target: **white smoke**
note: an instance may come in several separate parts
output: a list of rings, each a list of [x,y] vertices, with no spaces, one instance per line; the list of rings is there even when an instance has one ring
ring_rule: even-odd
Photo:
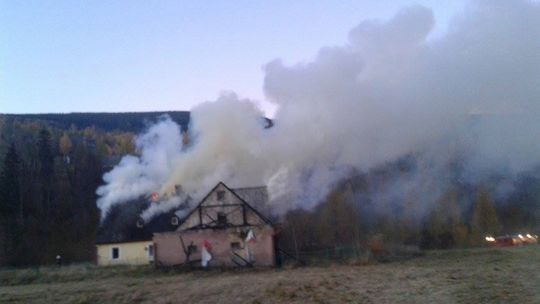
[[[182,139],[181,132],[177,125],[166,116],[160,118],[159,122],[152,126],[143,134],[137,137],[135,144],[138,151],[140,151],[140,156],[133,156],[129,155],[122,158],[121,162],[111,171],[107,173],[103,177],[105,184],[97,189],[97,194],[101,197],[96,202],[102,213],[102,219],[113,205],[136,199],[144,195],[149,195],[158,189],[167,181],[172,165],[177,158],[181,157]]]
[[[480,178],[486,172],[500,169],[512,175],[539,163],[540,145],[537,140],[540,130],[540,4],[526,1],[472,1],[463,14],[454,18],[447,34],[435,39],[427,39],[434,26],[433,13],[428,9],[419,6],[402,9],[389,21],[364,21],[350,31],[348,41],[344,46],[322,48],[313,62],[289,66],[276,59],[265,66],[264,90],[267,97],[278,106],[273,127],[267,130],[261,113],[251,100],[239,99],[235,94],[225,94],[216,101],[202,104],[193,109],[190,127],[191,145],[182,153],[180,128],[168,119],[160,121],[136,140],[141,157],[126,156],[118,166],[104,176],[106,184],[98,189],[98,205],[104,213],[113,205],[156,191],[164,195],[177,185],[195,198],[200,197],[220,180],[233,186],[268,185],[276,214],[291,208],[313,206],[325,195],[335,182],[353,169],[364,171],[411,153],[426,156],[422,164],[428,168],[441,168],[458,155],[466,155],[468,178]]]
[[[148,208],[143,211],[140,217],[143,221],[148,222],[155,216],[163,212],[166,212],[180,206],[180,205],[188,200],[187,194],[183,193],[184,194],[173,195],[175,196],[168,197],[164,200],[157,202],[152,203]],[[186,214],[189,210],[188,211],[186,207],[182,210],[182,214]]]

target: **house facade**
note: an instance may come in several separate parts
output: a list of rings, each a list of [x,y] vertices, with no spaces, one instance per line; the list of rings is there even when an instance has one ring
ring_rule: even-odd
[[[202,199],[200,203],[187,214],[179,223],[178,228],[174,231],[155,233],[153,237],[155,264],[162,266],[170,266],[183,264],[198,265],[213,267],[270,266],[275,266],[274,237],[274,228],[272,224],[259,210],[264,209],[267,199],[266,187],[260,187],[232,189],[220,182]]]
[[[149,264],[154,261],[154,253],[152,240],[148,240],[144,241],[124,242],[105,244],[97,244],[97,264],[101,266],[120,265],[140,265]]]

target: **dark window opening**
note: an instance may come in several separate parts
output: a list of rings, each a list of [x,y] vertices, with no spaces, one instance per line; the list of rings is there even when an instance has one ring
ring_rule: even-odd
[[[217,224],[220,225],[226,225],[227,223],[227,218],[226,214],[222,212],[218,212],[217,215]]]
[[[112,259],[119,259],[119,248],[117,247],[113,247],[112,250]]]
[[[154,255],[154,247],[153,245],[149,245],[148,248],[148,255],[149,257],[153,257]]]
[[[230,245],[232,250],[237,250],[241,249],[241,247],[240,242],[232,242]]]
[[[174,216],[171,218],[171,225],[177,226],[179,224],[179,220],[178,217]]]
[[[225,191],[217,191],[217,200],[221,201],[224,200],[225,196]]]
[[[198,249],[196,245],[189,245],[188,248],[188,253],[191,254],[196,253]]]

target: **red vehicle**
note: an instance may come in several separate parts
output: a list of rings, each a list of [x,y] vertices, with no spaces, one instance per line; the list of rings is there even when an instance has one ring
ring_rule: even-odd
[[[502,237],[498,237],[495,239],[494,246],[499,247],[506,247],[515,246],[520,244],[520,242],[513,237],[511,236],[500,236]]]
[[[515,235],[509,235],[494,237],[490,236],[486,236],[485,240],[493,246],[498,247],[506,247],[523,245],[528,244],[538,244],[538,236],[529,234],[524,235],[520,234]]]

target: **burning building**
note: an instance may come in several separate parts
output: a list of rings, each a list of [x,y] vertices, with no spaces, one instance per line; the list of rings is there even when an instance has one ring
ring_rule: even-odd
[[[247,266],[275,266],[274,227],[270,220],[261,213],[265,208],[267,197],[266,187],[259,187],[232,189],[220,181],[179,223],[178,228],[174,231],[155,233],[153,239],[155,264],[162,266],[170,266],[183,264],[194,265],[226,267]]]
[[[183,206],[158,215],[146,222],[140,216],[142,211],[148,209],[148,205],[156,203],[146,198],[142,198],[129,202],[122,208],[113,209],[108,215],[101,225],[96,238],[96,248],[97,264],[102,266],[113,265],[141,265],[153,263],[154,259],[154,245],[152,239],[154,232],[174,231],[178,225],[178,218],[177,213],[182,212]]]

